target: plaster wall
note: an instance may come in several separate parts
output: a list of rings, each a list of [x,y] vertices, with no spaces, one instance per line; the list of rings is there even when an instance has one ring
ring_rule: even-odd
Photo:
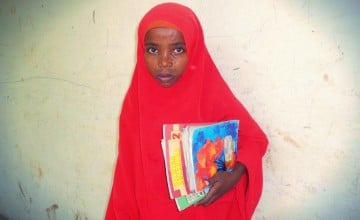
[[[42,1],[1,0],[0,7],[0,219],[28,220],[83,219],[102,219],[104,214],[111,184],[116,153],[118,117],[123,97],[129,83],[135,60],[135,44],[137,23],[145,12],[159,1],[154,0],[56,1]],[[180,0],[176,2],[190,6],[197,14],[202,23],[208,48],[215,62],[233,91],[253,115],[269,136],[270,144],[264,160],[264,187],[262,199],[252,219],[359,219],[360,189],[360,115],[360,68],[359,64],[360,54],[360,16],[357,11],[360,5],[356,0],[334,1],[286,0],[262,1],[258,0],[196,1]]]

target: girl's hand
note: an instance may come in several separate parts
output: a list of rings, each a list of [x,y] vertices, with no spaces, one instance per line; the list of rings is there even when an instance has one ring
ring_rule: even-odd
[[[196,206],[200,205],[207,206],[214,202],[215,201],[235,186],[239,180],[241,176],[246,170],[245,166],[238,162],[237,162],[232,172],[227,172],[225,171],[221,172],[217,172],[213,177],[208,180],[208,183],[210,187],[209,191],[205,197],[205,198],[200,201],[196,204]]]

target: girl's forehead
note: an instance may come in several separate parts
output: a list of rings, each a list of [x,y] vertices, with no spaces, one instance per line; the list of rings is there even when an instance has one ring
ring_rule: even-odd
[[[183,36],[182,32],[178,30],[173,28],[163,27],[155,27],[157,28],[153,28],[147,31],[146,35],[164,35],[179,36],[183,37]]]

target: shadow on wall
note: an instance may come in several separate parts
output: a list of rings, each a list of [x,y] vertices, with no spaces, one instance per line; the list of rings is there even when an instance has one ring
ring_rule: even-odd
[[[0,220],[10,220],[8,218],[0,214]]]

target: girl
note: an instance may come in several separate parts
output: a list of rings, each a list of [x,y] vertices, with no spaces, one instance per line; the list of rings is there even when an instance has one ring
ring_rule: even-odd
[[[130,87],[127,92],[123,103],[120,120],[119,154],[115,171],[112,190],[105,218],[109,220],[124,219],[217,219],[250,219],[260,198],[262,187],[262,159],[268,143],[266,136],[243,106],[232,93],[216,68],[205,46],[203,32],[198,19],[191,9],[176,3],[163,3],[152,8],[141,20],[138,31],[137,61]],[[160,141],[162,137],[162,124],[167,123],[187,123],[214,122],[230,119],[236,119],[240,121],[238,152],[236,166],[233,172],[218,172],[213,178],[209,179],[210,190],[204,199],[196,205],[179,212],[174,201],[169,198],[164,163]]]

